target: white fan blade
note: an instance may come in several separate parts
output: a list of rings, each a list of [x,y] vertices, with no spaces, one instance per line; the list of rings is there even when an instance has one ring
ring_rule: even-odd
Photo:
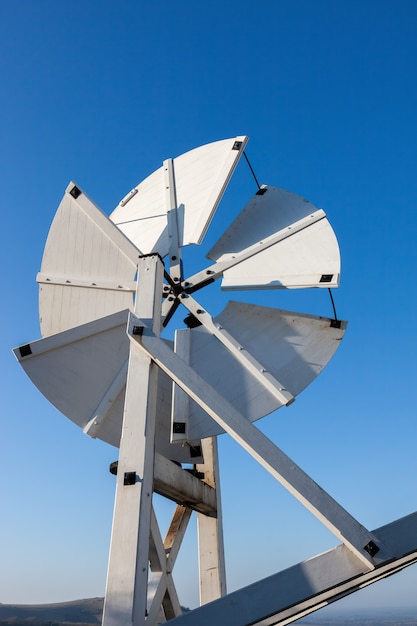
[[[132,306],[139,251],[109,219],[74,183],[70,183],[54,217],[46,243],[40,272],[36,278],[40,286],[39,297],[39,307],[42,336],[48,336],[124,309]]]
[[[255,289],[317,287],[338,287],[340,272],[340,256],[337,240],[324,212],[315,208],[312,204],[295,194],[275,187],[263,186],[252,199],[207,255],[211,259],[217,261],[219,269],[224,265],[222,289]],[[210,274],[216,274],[216,265],[210,268]]]
[[[127,364],[129,353],[129,340],[126,333],[128,311],[125,310],[14,349],[14,354],[29,377],[42,394],[63,414],[90,435],[118,447],[120,442],[123,418]],[[170,426],[172,384],[170,379],[161,371],[158,378],[157,423],[156,450],[167,458],[182,463],[201,462],[192,457],[190,447],[170,444]]]
[[[284,384],[286,389],[295,397],[313,381],[324,368],[337,349],[346,329],[346,322],[335,322],[327,318],[285,311],[254,305],[230,301],[226,308],[214,321],[232,334],[242,347],[261,363],[272,376]],[[214,388],[244,416],[251,421],[257,420],[283,406],[276,397],[265,391],[264,385],[252,375],[242,362],[238,362],[228,350],[210,333],[203,326],[190,330],[190,365],[208,384]],[[190,440],[219,434],[221,430],[206,413],[191,401],[188,430]]]
[[[246,136],[237,137],[207,144],[183,154],[173,160],[177,205],[179,245],[200,244],[248,140]],[[150,175],[124,198],[109,217],[143,253],[157,252],[163,257],[168,254],[170,246],[167,222],[167,215],[164,167],[161,167]]]

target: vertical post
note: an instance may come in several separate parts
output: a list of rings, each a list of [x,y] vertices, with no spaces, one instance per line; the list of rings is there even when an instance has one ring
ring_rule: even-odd
[[[219,469],[217,447],[217,439],[213,437],[201,440],[202,454],[205,463],[197,465],[198,471],[203,472],[205,482],[216,490],[216,499],[217,517],[213,518],[197,513],[200,592],[200,605],[210,602],[226,594],[225,568],[221,504],[219,480]],[[172,424],[171,437],[172,442],[188,442],[188,420],[190,399],[188,395],[173,382]],[[182,329],[175,332],[175,352],[187,365],[190,360],[191,333],[190,329]]]
[[[134,348],[130,350],[122,431],[119,458],[114,512],[103,619],[102,626],[144,626],[146,618],[147,590],[154,465],[155,425],[158,369],[149,356]],[[159,335],[161,323],[161,301],[163,274],[163,264],[158,254],[139,258],[135,314],[150,325],[155,333]]]
[[[200,605],[210,602],[226,594],[226,584],[221,501],[219,479],[219,469],[216,436],[201,441],[204,464],[198,465],[197,469],[205,474],[204,481],[216,490],[217,518],[212,518],[200,513],[197,514],[198,524],[198,541],[200,588]]]
[[[188,442],[188,434],[189,412],[190,400],[188,395],[172,381],[172,400],[171,423],[171,443],[184,443]],[[174,352],[188,364],[190,360],[190,349],[191,343],[190,328],[175,330]]]

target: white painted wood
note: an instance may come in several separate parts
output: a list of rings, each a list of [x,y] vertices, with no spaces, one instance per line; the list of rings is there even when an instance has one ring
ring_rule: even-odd
[[[155,362],[166,373],[213,419],[227,432],[333,533],[344,542],[370,570],[383,558],[387,558],[385,548],[379,544],[376,538],[306,474],[274,444],[246,419],[213,388],[209,385],[187,364],[161,342],[146,326],[141,337],[132,334],[132,327],[143,322],[130,313],[129,326],[129,336],[132,342],[152,357]],[[371,540],[381,549],[375,557],[371,557],[365,548]]]
[[[152,574],[157,573],[162,575],[158,577],[158,585],[151,596],[148,588],[148,602],[147,625],[155,624],[159,614],[161,605],[167,620],[171,619],[182,614],[181,608],[174,583],[172,577],[172,568],[174,564],[173,560],[168,563],[164,544],[162,540],[154,511],[152,511],[151,520],[151,530],[149,555],[150,559],[150,566]]]
[[[129,343],[126,333],[128,311],[122,311],[40,340],[30,343],[31,354],[22,358],[19,347],[14,349],[15,355],[26,373],[44,396],[62,413],[85,431],[88,435],[102,440],[119,448],[122,426],[127,364],[129,354]],[[157,418],[158,423],[156,445],[157,451],[168,458],[181,463],[198,462],[200,458],[191,457],[191,451],[189,446],[170,445],[172,381],[161,371],[158,381]],[[192,445],[198,445],[200,440],[192,440]]]
[[[210,485],[194,476],[160,454],[156,453],[155,458],[154,483],[154,491],[165,497],[170,499],[183,506],[187,505],[191,509],[201,512],[208,516],[215,517],[217,513],[216,494],[215,490]]]
[[[142,358],[132,354],[129,364],[129,371],[125,404],[125,421],[119,458],[115,504],[103,619],[103,626],[129,626],[145,624],[147,576],[148,570],[148,553],[153,481],[154,420],[152,416],[156,408],[155,390],[157,373],[149,358]],[[123,485],[125,472],[135,472],[137,476],[135,485]],[[145,392],[148,386],[149,393]]]
[[[298,236],[286,238],[276,245],[267,247],[260,253],[224,272],[221,286],[223,290],[256,289],[306,288],[310,287],[329,288],[339,287],[340,267],[328,259],[327,251],[323,243],[329,234],[330,226],[328,220],[324,219],[310,225],[308,229],[300,230]]]
[[[199,513],[197,515],[200,588],[200,605],[210,602],[226,594],[226,578],[223,533],[223,524],[219,475],[219,465],[217,443],[216,437],[203,439],[201,443],[203,449],[204,463],[197,465],[197,470],[204,473],[204,481],[215,490],[217,514],[215,518]]]
[[[70,183],[60,204],[51,226],[45,247],[39,279],[39,310],[42,335],[47,336],[133,306],[132,285],[134,281],[139,251],[114,225],[104,213],[78,188],[80,195],[76,198],[70,193],[77,187],[74,183]]]
[[[181,209],[182,215],[181,224],[183,228],[184,221],[183,212],[185,206],[178,207],[177,204],[175,184],[174,164],[172,159],[167,159],[163,164],[164,172],[164,176],[168,234],[169,246],[169,257],[170,275],[174,282],[179,283],[183,280],[182,271],[182,265],[180,241],[183,241],[183,233],[179,234],[179,214]]]
[[[181,301],[184,305],[204,327],[207,331],[219,341],[234,357],[241,366],[272,395],[276,398],[280,406],[289,404],[294,401],[294,397],[283,384],[268,372],[265,366],[258,361],[245,346],[239,342],[224,328],[219,323],[215,324],[210,314],[197,303],[190,295],[185,294]],[[252,333],[257,335],[257,329],[253,328]],[[205,359],[205,355],[201,354],[201,357]]]
[[[116,376],[107,389],[88,423],[83,427],[83,431],[90,436],[94,438],[99,437],[100,433],[106,421],[116,400],[120,398],[122,393],[124,396],[126,383],[128,366],[128,359],[123,364]]]
[[[209,626],[222,623],[232,626],[270,626],[278,624],[284,626],[362,588],[389,576],[417,562],[417,512],[413,514],[375,530],[373,534],[379,537],[382,542],[392,545],[394,558],[383,561],[378,568],[369,571],[364,567],[362,562],[342,545],[234,592],[214,602],[196,609],[172,621],[172,626]]]
[[[183,219],[178,214],[178,229],[181,236],[180,247],[201,242],[233,172],[248,140],[247,136],[242,136],[211,143],[185,153],[174,159],[174,164],[177,206],[184,206]],[[164,167],[160,167],[132,190],[130,199],[127,195],[109,217],[127,237],[144,253],[157,252],[163,257],[169,253],[169,243],[164,182]],[[240,149],[233,149],[237,141]]]
[[[147,623],[151,624],[155,623],[155,618],[160,623],[161,613],[163,618],[171,619],[177,614],[182,614],[176,599],[176,593],[171,574],[189,522],[191,514],[191,509],[181,506],[177,506],[172,519],[163,543],[160,537],[158,528],[155,517],[153,517],[153,546],[151,540],[151,553],[156,564],[154,570],[151,574],[150,584],[148,586],[148,602],[150,606],[147,619]],[[156,536],[158,537],[157,542],[154,541]],[[163,611],[159,611],[162,604]],[[151,568],[152,566],[152,556],[151,558]]]
[[[315,210],[310,213],[276,231],[280,224],[270,224],[271,231],[257,228],[249,229],[252,237],[242,236],[240,240],[229,243],[229,238],[225,238],[224,242],[232,251],[221,255],[217,263],[190,277],[186,281],[187,289],[193,291],[203,286],[208,280],[212,281],[223,275],[222,289],[245,289],[323,287],[338,287],[340,272],[340,257],[337,241],[323,210]],[[248,206],[254,211],[266,196],[256,196]],[[234,228],[238,229],[238,224],[233,227],[230,237],[233,241]],[[255,215],[253,215],[254,223],[257,224]],[[274,199],[272,194],[267,199]],[[219,252],[215,246],[214,253]],[[275,190],[269,186],[267,190]],[[263,232],[263,237],[258,239]]]
[[[214,518],[201,513],[197,514],[200,591],[200,605],[209,602],[226,593],[226,582],[220,488],[218,476],[219,470],[217,443],[216,438],[208,438],[200,441],[204,462],[197,465],[197,470],[204,474],[204,484],[211,487],[215,495],[215,506],[216,514]],[[187,441],[188,435],[188,416],[190,408],[190,397],[173,382],[172,424],[185,423],[185,431],[184,435],[176,434],[174,427],[172,434],[172,441]],[[176,330],[174,349],[176,353],[184,362],[189,363],[190,359],[190,349],[191,329],[186,329]]]
[[[183,506],[177,506],[164,540],[164,546],[167,559],[167,567],[171,572],[179,552],[192,512],[190,508]]]
[[[70,279],[66,276],[53,275],[52,273],[45,274],[39,271],[36,278],[38,284],[67,286],[78,287],[83,287],[91,289],[102,289],[111,291],[135,293],[136,291],[136,281],[128,281],[121,285],[119,280],[111,282],[109,281],[90,282],[92,281],[73,277]]]
[[[260,241],[232,254],[226,255],[216,263],[188,278],[186,283],[188,293],[194,291],[202,287],[208,282],[212,282],[237,266],[265,252],[292,237],[296,234],[308,228],[310,228],[325,218],[325,214],[323,210],[318,210],[313,213],[295,222],[289,226],[270,235],[265,237]],[[260,288],[255,285],[251,288]]]
[[[242,348],[241,352],[251,354],[254,360],[261,363],[266,372],[259,374],[279,381],[294,398],[300,394],[321,372],[339,347],[346,328],[346,322],[341,322],[341,328],[332,328],[330,319],[231,301],[219,316],[214,319],[214,325],[223,331],[229,332]],[[203,327],[190,330],[190,365],[204,380],[214,388],[249,421],[256,421],[284,405],[277,396],[266,389],[264,384],[246,368],[244,360],[240,361],[214,336]],[[188,436],[194,439],[220,434],[221,430],[196,403],[190,402]],[[203,312],[201,319],[206,318]]]
[[[189,441],[189,436],[188,429],[189,423],[190,401],[189,396],[173,382],[172,397],[171,422],[171,443],[185,443]],[[174,350],[180,358],[189,364],[190,358],[191,332],[189,328],[177,330],[175,331]],[[183,425],[183,432],[181,432],[181,426],[177,425]]]
[[[18,347],[14,353],[35,385],[61,412],[91,435],[118,447],[120,440],[124,397],[123,370],[128,357],[129,346],[125,331],[128,313],[124,311],[30,344],[32,354],[22,358]],[[273,378],[280,381],[293,396],[297,395],[321,372],[340,344],[347,324],[342,323],[340,329],[330,327],[330,319],[293,313],[252,305],[231,302],[214,321],[215,326],[220,326],[226,331],[231,328],[235,340],[262,365]],[[190,363],[197,373],[215,388],[249,420],[254,421],[283,406],[275,396],[265,391],[264,386],[211,334],[200,328],[179,332],[189,337]],[[182,462],[199,462],[191,454],[189,447],[170,445],[172,382],[162,373],[159,378],[157,451],[169,458]],[[179,412],[174,420],[188,419],[185,438],[193,445],[199,445],[200,438],[223,432],[196,404],[179,394],[185,404],[176,408]]]
[[[109,443],[118,446],[120,440],[123,403],[120,407],[119,391],[123,381],[123,398],[126,378],[122,381],[118,380],[119,374],[123,369],[129,355],[129,343],[126,333],[128,311],[123,311],[31,343],[30,347],[31,355],[22,357],[19,348],[13,350],[24,370],[45,397],[62,413],[82,428],[92,426],[97,417],[99,423],[104,419],[103,410],[106,406],[108,418],[101,426],[98,436]],[[109,389],[114,390],[114,396],[108,394]]]
[[[158,383],[158,371],[150,357],[130,348],[122,433],[120,444],[115,502],[103,618],[103,626],[144,626],[146,620],[149,553],[149,540],[151,529],[152,495],[153,490],[155,435]],[[138,286],[135,304],[135,311],[149,321],[154,333],[160,333],[161,298],[163,274],[163,265],[159,256],[140,258],[138,266]],[[135,472],[135,484],[125,484],[126,473]]]
[[[210,251],[207,257],[219,262],[232,259],[243,251],[260,245],[274,235],[286,230],[291,231],[291,236],[267,247],[259,253],[224,271],[222,287],[226,289],[257,288],[330,287],[338,286],[340,271],[340,257],[338,245],[335,235],[323,211],[318,212],[313,205],[299,196],[284,190],[268,186],[263,186],[260,196],[258,192]],[[296,225],[305,221],[307,228],[297,229]],[[311,219],[315,214],[324,216],[317,222]]]

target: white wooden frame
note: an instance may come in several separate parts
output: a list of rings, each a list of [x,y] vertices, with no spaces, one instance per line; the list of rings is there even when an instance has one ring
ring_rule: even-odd
[[[324,219],[324,211],[318,210],[248,247],[225,257],[187,280],[182,275],[181,246],[187,243],[200,243],[247,140],[245,136],[219,143],[230,150],[214,183],[203,212],[184,242],[184,205],[178,205],[173,159],[164,161],[161,177],[165,187],[157,192],[165,198],[166,215],[147,216],[160,218],[169,256],[168,285],[163,285],[163,261],[155,252],[141,257],[138,249],[94,204],[73,182],[69,185],[63,200],[65,208],[73,206],[79,213],[88,217],[95,229],[124,254],[130,270],[138,268],[138,281],[124,280],[122,285],[115,282],[113,273],[96,281],[74,271],[70,277],[47,262],[36,278],[41,285],[90,289],[97,300],[102,290],[124,294],[136,292],[134,311],[128,318],[129,360],[117,366],[118,372],[83,430],[95,437],[104,426],[107,411],[127,381],[103,622],[103,626],[152,626],[161,620],[171,620],[180,626],[207,626],[223,622],[233,626],[287,624],[343,596],[417,562],[417,513],[371,532],[354,518],[200,376],[189,365],[190,348],[189,335],[184,334],[173,351],[159,338],[162,320],[167,321],[180,302],[205,329],[226,347],[242,367],[282,404],[291,404],[294,396],[204,310],[190,294],[219,278],[227,271]],[[232,594],[226,595],[226,584],[217,445],[215,436],[201,441],[204,461],[194,468],[203,478],[191,475],[155,451],[157,382],[160,369],[171,378],[174,389],[173,422],[184,420],[185,433],[172,433],[172,442],[188,444],[187,421],[190,398],[227,432],[334,534],[343,543],[332,550]],[[172,575],[172,571],[193,510],[197,511],[200,591],[200,608],[183,616]],[[178,502],[166,536],[162,539],[152,503],[153,491]],[[89,337],[89,323],[77,326],[73,318],[66,339],[70,342]],[[319,287],[337,286],[339,275],[335,273]],[[119,317],[117,312],[102,318],[96,329]],[[43,351],[57,342],[54,334],[42,342]],[[20,361],[28,356],[22,348],[33,349],[28,345],[14,351]],[[135,188],[119,205],[123,207],[139,192]],[[185,170],[181,158],[192,159],[193,153],[177,158],[178,168]],[[162,305],[161,295],[168,296]]]
[[[242,416],[177,355],[172,351],[134,314],[129,314],[128,331],[130,339],[158,365],[184,391],[198,404],[226,431],[332,532],[347,545],[368,569],[373,569],[381,558],[388,558],[389,550],[382,545],[379,540],[355,519],[328,494],[322,489],[258,429]],[[140,335],[133,332],[133,328],[141,328]]]

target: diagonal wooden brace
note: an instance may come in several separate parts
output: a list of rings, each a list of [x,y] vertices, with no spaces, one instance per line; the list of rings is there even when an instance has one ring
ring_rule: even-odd
[[[355,554],[369,570],[373,569],[380,560],[386,560],[390,555],[378,539],[354,518],[270,440],[211,387],[189,366],[168,347],[138,318],[134,314],[130,314],[128,325],[128,334],[132,342],[143,351],[182,389],[248,452]],[[133,329],[142,328],[141,334],[134,334]]]

